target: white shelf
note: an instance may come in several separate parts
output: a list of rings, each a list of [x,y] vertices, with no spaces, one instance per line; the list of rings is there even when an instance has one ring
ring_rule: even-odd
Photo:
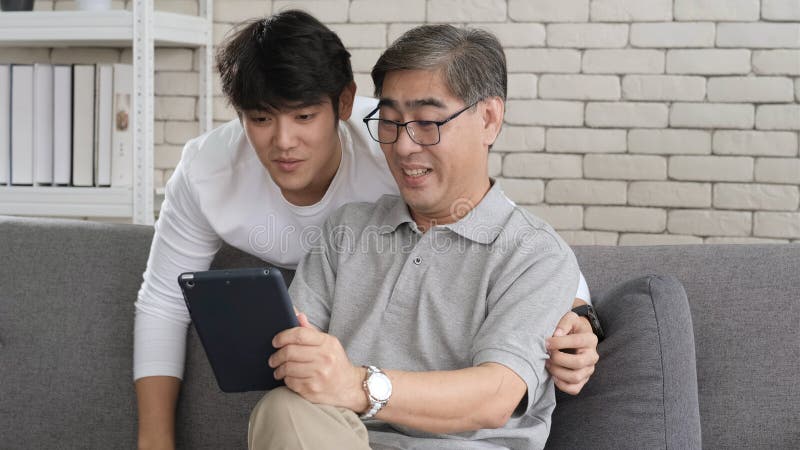
[[[131,217],[133,212],[132,205],[132,197],[133,191],[131,187],[120,188],[108,187],[59,187],[37,186],[0,186],[0,214],[35,216],[80,216],[103,217]]]
[[[199,16],[154,11],[154,0],[132,0],[132,11],[123,10],[105,11],[54,11],[0,12],[0,47],[97,47],[132,48],[133,76],[133,97],[130,123],[133,130],[133,186],[128,188],[36,187],[14,186],[0,186],[0,214],[91,217],[130,217],[134,223],[153,224],[154,197],[159,197],[153,187],[154,59],[154,47],[187,47],[200,49],[200,81],[198,100],[200,131],[205,132],[211,128],[213,47],[213,0],[198,0]]]
[[[0,47],[130,47],[134,37],[134,17],[132,12],[123,10],[97,12],[89,11],[56,11],[6,12],[0,13]],[[206,44],[210,31],[205,18],[164,12],[154,12],[153,17],[154,44],[158,47],[178,46],[183,47],[199,47]]]

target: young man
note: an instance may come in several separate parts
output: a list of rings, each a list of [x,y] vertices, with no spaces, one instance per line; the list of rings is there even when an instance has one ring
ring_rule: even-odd
[[[274,265],[294,269],[326,218],[343,204],[355,201],[374,201],[384,194],[398,192],[378,144],[371,139],[361,119],[375,107],[375,100],[356,97],[349,55],[337,36],[310,15],[296,11],[288,11],[246,24],[221,47],[217,59],[223,90],[240,117],[186,144],[180,163],[167,185],[165,201],[158,219],[147,268],[136,304],[134,366],[139,416],[139,443],[141,448],[170,448],[174,446],[174,411],[183,369],[186,330],[190,319],[176,281],[178,273],[207,269],[223,241]],[[592,372],[596,358],[595,344],[587,321],[569,313],[560,326],[565,336],[554,338],[552,348],[579,348],[577,356],[555,351],[553,373],[564,381],[563,389],[579,390]],[[588,289],[577,296],[588,300]]]
[[[569,247],[548,224],[512,203],[487,173],[488,152],[503,123],[507,79],[504,53],[498,41],[489,32],[429,24],[408,31],[387,49],[371,71],[380,106],[366,117],[371,135],[380,144],[402,197],[387,194],[375,203],[346,204],[326,221],[319,246],[302,258],[290,291],[295,305],[301,312],[301,326],[279,333],[272,342],[279,350],[268,361],[287,386],[267,393],[252,414],[248,441],[251,449],[377,448],[458,449],[470,448],[521,449],[544,448],[555,403],[554,386],[545,367],[547,352],[545,341],[571,307],[579,279],[578,265]],[[361,425],[357,418],[381,420]]]

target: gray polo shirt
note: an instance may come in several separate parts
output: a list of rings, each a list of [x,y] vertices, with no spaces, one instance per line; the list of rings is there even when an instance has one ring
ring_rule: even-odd
[[[372,448],[456,449],[471,448],[535,449],[544,447],[549,431],[551,414],[555,404],[553,384],[544,366],[547,356],[544,340],[553,333],[560,318],[570,309],[578,284],[579,270],[571,249],[548,224],[509,201],[496,182],[483,199],[464,219],[452,224],[436,226],[421,234],[401,197],[385,195],[375,203],[346,204],[329,218],[309,253],[301,260],[290,290],[296,308],[307,314],[311,323],[340,339],[353,364],[409,371],[459,370],[488,362],[500,363],[517,373],[527,384],[527,400],[503,428],[453,434],[433,434],[377,421],[368,423]]]

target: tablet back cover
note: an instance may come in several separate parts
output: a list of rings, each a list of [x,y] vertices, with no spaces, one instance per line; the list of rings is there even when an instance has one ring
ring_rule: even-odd
[[[188,308],[221,390],[227,392],[261,391],[280,386],[283,382],[274,379],[273,369],[268,366],[267,359],[275,350],[271,343],[274,336],[285,329],[298,325],[283,278],[279,270],[274,268],[216,270],[180,275],[179,280]]]

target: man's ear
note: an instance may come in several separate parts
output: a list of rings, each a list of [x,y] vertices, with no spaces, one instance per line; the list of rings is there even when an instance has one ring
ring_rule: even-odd
[[[500,132],[504,120],[505,102],[499,97],[490,97],[483,100],[484,105],[483,112],[482,110],[484,145],[491,146],[495,142]]]
[[[354,81],[352,81],[347,85],[346,85],[339,96],[338,113],[340,120],[348,120],[352,113],[354,99],[357,87]]]

